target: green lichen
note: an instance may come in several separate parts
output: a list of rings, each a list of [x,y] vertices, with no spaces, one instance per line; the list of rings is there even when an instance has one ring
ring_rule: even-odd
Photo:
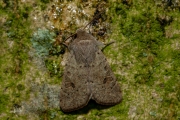
[[[9,96],[5,94],[3,94],[1,92],[0,97],[0,113],[2,113],[7,110],[7,105],[9,101],[8,102]]]
[[[1,26],[1,31],[0,29],[1,34],[0,38],[1,42],[1,46],[0,48],[2,52],[1,51],[0,58],[0,64],[1,68],[0,73],[1,78],[0,80],[1,84],[0,88],[1,94],[1,99],[0,97],[1,104],[0,119],[17,119],[16,115],[12,112],[15,108],[19,108],[20,106],[21,101],[29,95],[24,93],[26,89],[27,91],[27,87],[23,79],[25,78],[28,68],[27,69],[28,63],[28,59],[29,57],[27,53],[28,53],[30,42],[29,44],[29,39],[31,35],[30,22],[28,19],[29,15],[29,13],[31,10],[29,6],[25,4],[22,8],[18,1],[1,1],[0,4],[0,11],[2,14],[1,18],[0,16]]]
[[[56,40],[54,40],[55,34],[54,32],[50,32],[49,30],[45,29],[38,29],[38,31],[33,34],[32,39],[31,38],[32,45],[36,50],[37,55],[41,57],[44,57],[49,55],[49,51],[50,51],[53,45],[52,43]]]
[[[60,79],[61,76],[62,78],[62,71],[63,71],[61,66],[59,62],[56,60],[50,59],[46,59],[45,61],[46,67],[49,71],[50,76],[54,76],[55,75]],[[58,59],[57,57],[56,59]]]
[[[145,118],[141,117],[141,115],[145,115],[147,113],[142,113],[138,115],[135,111],[136,116],[134,116],[129,114],[128,119],[134,119],[136,118],[141,119],[151,119],[151,117],[161,119],[166,119],[170,118],[173,119],[177,119],[179,115],[177,107],[179,106],[178,101],[176,97],[177,91],[179,87],[176,83],[180,84],[178,79],[179,75],[179,63],[177,59],[179,59],[179,51],[175,50],[171,47],[172,43],[176,41],[176,45],[179,38],[178,39],[173,37],[177,34],[172,32],[171,38],[168,38],[167,33],[168,28],[172,25],[180,21],[173,21],[180,18],[177,16],[178,11],[172,4],[170,9],[165,6],[158,7],[154,2],[150,1],[143,2],[141,1],[133,1],[131,5],[126,5],[128,4],[123,2],[119,4],[113,3],[109,13],[113,16],[120,16],[118,17],[112,18],[112,24],[119,27],[115,27],[114,34],[120,36],[115,36],[117,43],[121,42],[119,43],[123,46],[119,46],[121,51],[122,57],[116,58],[118,62],[126,68],[126,71],[120,69],[127,74],[123,78],[127,79],[121,83],[127,87],[131,87],[130,93],[125,92],[126,96],[133,96],[133,94],[137,95],[138,97],[132,101],[127,104],[131,105],[135,102],[139,103],[140,105],[144,104],[144,99],[150,97],[146,95],[141,99],[137,92],[132,92],[135,90],[141,91],[141,95],[143,89],[139,87],[143,85],[146,90],[145,93],[149,88],[149,86],[152,90],[156,90],[156,95],[154,99],[161,100],[160,104],[164,107],[162,108],[157,108],[160,110],[155,111],[152,109],[156,109],[152,106],[148,106],[150,116],[147,115]],[[167,114],[167,106],[172,107],[169,114]],[[176,27],[172,28],[176,31],[180,27]],[[125,64],[120,61],[123,61],[130,64]],[[166,111],[166,114],[159,111]],[[115,71],[119,70],[117,66]],[[141,108],[143,111],[147,108]],[[129,84],[126,86],[127,80]],[[169,96],[170,94],[174,94],[173,96]],[[138,107],[136,104],[134,108]],[[178,66],[175,68],[172,66]],[[132,108],[129,108],[130,111]],[[153,96],[153,94],[150,95]]]

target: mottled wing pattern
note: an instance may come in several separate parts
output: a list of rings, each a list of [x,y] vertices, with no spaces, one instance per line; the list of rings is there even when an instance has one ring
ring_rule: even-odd
[[[68,47],[70,51],[68,57],[67,64],[66,64],[62,82],[61,84],[60,99],[60,106],[63,111],[68,112],[76,110],[81,108],[85,106],[89,101],[91,99],[95,100],[97,103],[105,105],[114,105],[118,103],[122,100],[122,95],[119,84],[118,83],[105,57],[101,50],[98,48],[99,44],[95,39],[94,37],[82,30],[78,30],[77,33],[77,37]]]
[[[76,110],[81,108],[87,105],[88,102],[91,96],[91,93],[90,88],[88,84],[87,73],[87,69],[83,69],[79,68],[83,65],[77,63],[76,58],[75,60],[75,55],[69,52],[68,55],[67,63],[65,67],[63,78],[61,85],[60,98],[60,105],[61,109],[65,112],[68,112]]]
[[[113,73],[104,55],[101,50],[99,50],[99,49],[95,52],[96,56],[94,60],[91,64],[89,68],[90,74],[89,72],[90,78],[91,87],[92,93],[92,99],[93,99],[98,103],[104,105],[114,105],[119,103],[122,99],[122,93],[120,87],[120,86]],[[94,67],[95,66],[97,67]]]

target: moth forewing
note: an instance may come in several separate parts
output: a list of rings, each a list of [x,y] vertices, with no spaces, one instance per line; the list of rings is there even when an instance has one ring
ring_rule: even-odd
[[[76,37],[68,46],[69,50],[67,61],[67,63],[65,67],[63,78],[61,86],[60,97],[60,106],[63,111],[68,112],[76,110],[86,106],[90,99],[94,99],[97,103],[105,105],[114,105],[118,103],[122,100],[122,95],[119,84],[116,79],[106,59],[106,58],[102,52],[99,48],[99,46],[103,44],[99,42],[94,38],[94,37],[83,30],[77,30]]]

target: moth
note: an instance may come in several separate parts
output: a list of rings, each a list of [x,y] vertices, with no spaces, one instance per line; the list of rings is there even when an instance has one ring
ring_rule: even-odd
[[[77,110],[87,105],[90,99],[95,100],[97,104],[108,105],[114,105],[120,103],[122,99],[122,93],[120,87],[120,86],[113,73],[108,63],[106,58],[100,48],[101,45],[103,45],[102,43],[96,40],[93,36],[82,29],[79,29],[76,31],[75,38],[67,47],[68,47],[67,63],[66,63],[62,81],[61,85],[60,96],[60,108],[65,112],[69,112]]]

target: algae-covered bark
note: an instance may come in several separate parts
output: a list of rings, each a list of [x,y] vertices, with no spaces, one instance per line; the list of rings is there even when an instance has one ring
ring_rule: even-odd
[[[2,0],[0,3],[0,42],[1,40],[0,49],[1,53],[0,62],[1,67],[0,72],[0,119],[60,119],[120,119],[124,120],[129,119],[145,120],[158,119],[171,119],[173,120],[180,119],[180,43],[180,1],[176,0],[122,0],[86,1],[78,0],[72,1],[60,0],[37,0],[33,1],[29,0]],[[59,92],[63,70],[64,61],[63,60],[66,56],[64,46],[59,44],[70,35],[74,33],[76,29],[84,26],[97,14],[102,10],[106,11],[100,17],[88,30],[99,40],[107,43],[111,41],[115,41],[115,43],[107,47],[104,51],[113,71],[122,87],[123,95],[123,101],[118,105],[110,107],[101,106],[92,101],[84,108],[78,111],[68,114],[63,113],[59,107]]]
[[[179,76],[180,69],[179,64],[179,53],[180,55],[179,46],[179,22],[179,3],[170,5],[164,1],[147,1],[128,1],[117,4],[119,2],[111,2],[112,7],[110,9],[110,16],[117,16],[111,20],[115,30],[112,36],[114,39],[115,37],[119,44],[119,48],[116,50],[121,52],[121,56],[115,58],[114,64],[118,64],[120,67],[115,70],[122,80],[122,84],[124,89],[124,97],[127,97],[127,100],[124,99],[125,104],[129,106],[128,115],[128,119],[178,119],[180,114],[179,113],[179,85],[180,81]],[[172,57],[175,55],[177,57]],[[176,47],[173,45],[176,44]]]

